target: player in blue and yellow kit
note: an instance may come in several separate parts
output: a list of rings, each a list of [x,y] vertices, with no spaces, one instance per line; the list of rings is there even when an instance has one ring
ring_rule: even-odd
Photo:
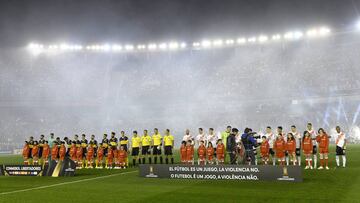
[[[119,143],[120,147],[124,147],[122,148],[127,152],[128,152],[129,144],[129,138],[126,136],[124,131],[119,132],[121,133],[121,135],[119,139]],[[126,162],[126,166],[128,166],[128,157],[126,157],[125,164]]]
[[[148,131],[146,130],[144,130],[144,133],[142,137],[141,138],[142,157],[142,164],[145,164],[146,160],[147,157],[149,161],[149,163],[150,165],[152,161],[150,155],[151,154],[150,151],[151,143],[152,139],[151,138],[148,134]]]
[[[171,159],[171,163],[174,164],[173,152],[172,152],[174,144],[174,137],[170,134],[170,130],[168,129],[166,129],[164,139],[164,150],[166,158],[165,159],[166,164],[168,164],[169,160],[170,157]]]
[[[159,159],[160,157],[160,163],[163,164],[163,159],[161,151],[162,145],[162,137],[160,133],[159,133],[157,128],[154,129],[154,134],[152,136],[152,154],[154,159],[154,163],[157,164],[158,157]]]
[[[111,132],[111,138],[109,140],[109,146],[112,150],[113,155],[114,163],[117,163],[117,151],[118,141],[116,137],[114,136],[116,135],[115,132]]]
[[[86,156],[88,144],[88,140],[86,139],[86,135],[84,134],[82,134],[82,140],[80,141],[82,149],[82,168],[84,168],[84,164],[86,163]]]

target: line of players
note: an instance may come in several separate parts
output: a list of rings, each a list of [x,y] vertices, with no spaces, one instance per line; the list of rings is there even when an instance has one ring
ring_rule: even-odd
[[[55,140],[52,132],[49,140],[45,140],[42,134],[39,141],[34,141],[34,137],[30,137],[29,141],[26,141],[23,150],[24,165],[31,164],[37,165],[40,164],[47,164],[49,160],[62,161],[67,157],[68,157],[76,163],[78,169],[83,168],[123,168],[129,166],[128,159],[129,151],[131,151],[132,161],[132,166],[136,166],[137,164],[146,163],[146,159],[148,159],[148,163],[152,163],[152,159],[156,165],[158,162],[163,163],[162,149],[164,149],[165,163],[168,164],[170,160],[173,165],[174,161],[173,155],[174,137],[170,134],[170,130],[166,129],[163,138],[156,127],[152,136],[149,135],[147,130],[143,130],[143,135],[140,137],[136,131],[134,131],[131,140],[126,136],[124,131],[121,131],[121,136],[117,140],[115,132],[111,132],[111,136],[109,140],[106,133],[100,143],[97,142],[93,134],[88,142],[86,135],[82,134],[81,140],[76,134],[73,140],[71,140],[66,136],[62,142],[58,136]]]
[[[328,164],[329,145],[331,137],[321,128],[316,132],[313,128],[312,124],[308,122],[306,131],[301,135],[297,130],[296,126],[292,124],[290,133],[284,134],[282,126],[278,126],[276,134],[272,132],[270,125],[266,129],[266,133],[259,139],[259,143],[250,135],[248,139],[248,134],[251,134],[251,129],[247,129],[241,136],[237,129],[234,133],[229,125],[226,130],[219,135],[215,135],[213,128],[210,128],[207,136],[203,129],[199,127],[199,134],[195,137],[191,136],[189,130],[186,130],[180,149],[180,154],[181,162],[185,164],[194,164],[194,145],[197,145],[198,164],[202,165],[209,164],[223,164],[225,157],[228,153],[230,159],[230,163],[243,164],[257,164],[257,147],[260,147],[260,156],[263,164],[270,164],[270,156],[272,159],[272,164],[275,165],[277,160],[280,165],[289,165],[290,163],[301,166],[301,151],[306,160],[305,169],[310,169],[317,168],[317,159],[319,154],[320,162],[320,167],[317,169],[329,169]],[[340,157],[342,157],[342,166],[346,167],[346,158],[345,154],[346,146],[346,139],[345,135],[341,130],[339,126],[336,126],[336,164],[340,167]],[[228,142],[230,135],[234,136],[237,148],[233,151],[231,146]],[[235,154],[234,158],[232,158],[231,154]],[[247,147],[250,143],[251,148]]]
[[[276,165],[276,160],[282,165],[291,163],[301,165],[301,151],[303,152],[306,162],[306,169],[317,168],[317,151],[319,151],[320,163],[319,169],[328,168],[328,155],[329,137],[321,127],[318,131],[318,134],[314,131],[311,123],[308,123],[307,128],[302,137],[297,131],[296,126],[291,126],[291,131],[285,135],[281,126],[277,127],[277,134],[273,133],[271,127],[266,127],[266,133],[262,138],[261,143],[254,143],[254,147],[250,151],[243,146],[249,140],[244,140],[244,134],[233,133],[230,125],[226,130],[219,135],[216,135],[213,128],[210,128],[207,136],[203,129],[199,127],[199,134],[195,138],[191,135],[189,130],[186,130],[180,149],[180,158],[182,163],[190,164],[194,164],[194,145],[197,145],[198,164],[224,164],[227,153],[231,156],[232,152],[227,145],[227,140],[230,135],[234,135],[237,146],[236,154],[238,159],[236,163],[240,164],[245,162],[257,164],[257,146],[260,146],[260,156],[263,164],[269,164],[271,155],[273,165]],[[55,161],[62,160],[67,156],[76,162],[78,168],[113,168],[123,168],[129,166],[128,159],[128,152],[131,151],[132,165],[145,163],[148,158],[148,163],[152,163],[152,159],[156,165],[158,161],[163,164],[163,158],[161,150],[164,149],[165,163],[174,163],[173,152],[174,142],[174,138],[167,129],[163,138],[155,127],[153,136],[150,136],[145,129],[142,137],[138,136],[138,132],[134,131],[131,142],[122,130],[119,140],[115,137],[115,132],[111,132],[111,138],[107,139],[107,134],[104,134],[102,141],[98,144],[93,134],[89,142],[83,133],[81,141],[76,134],[73,141],[65,137],[62,142],[59,137],[54,140],[54,134],[50,134],[50,140],[45,140],[42,134],[39,141],[34,141],[33,136],[25,144],[23,151],[24,163],[29,165],[29,160],[32,160],[32,164],[46,164],[50,158]],[[344,168],[346,163],[345,151],[346,147],[346,143],[345,134],[341,131],[339,126],[337,126],[336,153],[336,160],[337,166],[340,166],[340,157],[342,157]],[[255,156],[249,156],[252,152]],[[249,160],[252,158],[256,160]]]

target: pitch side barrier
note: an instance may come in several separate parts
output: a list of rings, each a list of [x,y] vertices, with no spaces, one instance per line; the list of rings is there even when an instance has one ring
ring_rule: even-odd
[[[50,176],[54,177],[65,176],[74,176],[75,174],[75,170],[76,166],[74,162],[68,158],[66,158],[62,161],[58,161],[58,162],[52,160],[47,164],[45,166],[37,165],[0,165],[0,176],[4,175],[7,176]]]
[[[150,178],[186,179],[211,180],[223,180],[246,181],[278,181],[301,182],[303,181],[301,166],[291,166],[253,165],[208,165],[204,166],[196,165],[161,165],[143,164],[138,167],[140,168],[139,172],[141,177]]]

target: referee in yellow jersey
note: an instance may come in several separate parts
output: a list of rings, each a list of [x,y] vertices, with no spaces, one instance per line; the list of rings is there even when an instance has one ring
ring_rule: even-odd
[[[166,129],[164,139],[164,149],[166,158],[165,159],[165,163],[168,164],[169,162],[169,156],[171,159],[171,163],[174,164],[173,152],[172,152],[174,144],[174,137],[170,134],[170,130],[168,129]]]
[[[133,167],[137,166],[136,165],[136,160],[138,160],[140,165],[139,152],[139,151],[141,144],[141,140],[137,133],[137,131],[133,131],[133,136],[131,140],[131,152],[133,164]]]
[[[162,137],[157,128],[154,129],[154,134],[152,136],[152,154],[154,159],[154,163],[157,164],[158,158],[160,158],[160,164],[163,164],[163,159],[161,150],[162,146]]]
[[[142,151],[141,149],[142,155],[142,164],[145,164],[146,160],[147,157],[149,161],[149,164],[151,164],[150,150],[151,144],[151,138],[148,134],[148,131],[146,129],[142,132],[144,132],[143,136],[141,138],[141,147]]]

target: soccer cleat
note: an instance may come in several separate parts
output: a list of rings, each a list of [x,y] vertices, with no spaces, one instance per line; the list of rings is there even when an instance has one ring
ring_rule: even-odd
[[[317,168],[319,169],[317,170],[321,170],[324,169],[323,166],[321,166]]]
[[[311,171],[313,168],[313,166],[310,166]]]
[[[309,169],[309,166],[307,166],[306,165],[305,170]]]
[[[324,168],[327,170],[329,170],[329,167],[327,166]]]

